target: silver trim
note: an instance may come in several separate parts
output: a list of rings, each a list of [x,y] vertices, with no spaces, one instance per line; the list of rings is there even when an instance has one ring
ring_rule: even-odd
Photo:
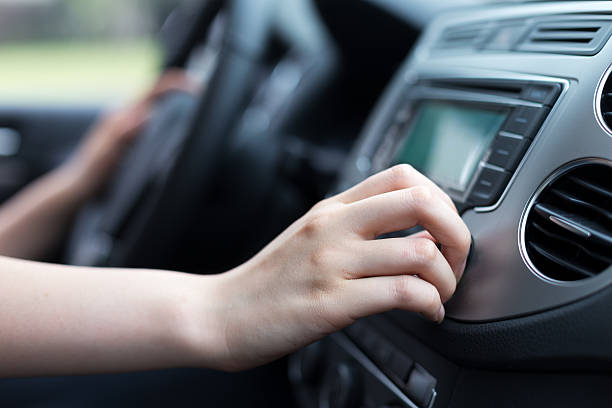
[[[350,339],[345,335],[339,332],[330,336],[335,342],[349,354],[365,369],[373,376],[391,391],[394,395],[411,408],[421,408],[402,392],[400,388],[393,383],[360,349],[356,347]],[[434,394],[428,408],[432,407],[437,397],[437,393],[434,388]]]
[[[596,118],[598,123],[607,134],[612,136],[612,130],[606,123],[603,117],[601,110],[601,100],[604,87],[608,80],[612,80],[610,76],[612,72],[612,64],[606,70],[600,79],[597,86],[594,100],[594,110]]]
[[[531,272],[537,277],[548,283],[564,286],[578,286],[586,283],[595,277],[586,278],[576,281],[562,281],[551,278],[539,271],[531,261],[527,253],[525,238],[525,234],[527,218],[536,201],[544,189],[568,172],[583,165],[595,163],[607,165],[612,167],[612,161],[604,158],[590,157],[592,158],[584,158],[572,161],[563,165],[557,169],[543,181],[533,194],[524,208],[521,216],[518,233],[519,252],[523,260]],[[560,225],[565,228],[565,225]]]
[[[587,238],[591,236],[590,232],[569,220],[564,219],[557,216],[552,215],[548,217],[550,221],[564,229],[577,235],[580,235]]]
[[[497,133],[502,136],[511,138],[516,139],[520,139],[520,140],[524,139],[524,137],[513,133],[502,130]]]

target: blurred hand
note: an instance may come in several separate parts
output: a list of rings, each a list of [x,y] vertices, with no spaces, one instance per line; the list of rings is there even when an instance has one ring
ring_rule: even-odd
[[[64,167],[69,174],[73,185],[83,198],[88,198],[96,193],[102,188],[113,172],[126,151],[146,123],[152,111],[155,102],[163,95],[172,91],[181,91],[195,93],[198,87],[182,70],[174,69],[164,73],[150,90],[142,97],[134,103],[116,111],[105,114],[90,129],[73,157]]]
[[[293,224],[251,260],[228,273],[220,275],[219,298],[216,302],[218,327],[211,332],[222,333],[223,355],[221,368],[232,370],[246,368],[265,363],[319,339],[352,323],[359,318],[397,308],[422,313],[426,318],[440,322],[444,316],[443,304],[451,297],[463,272],[471,241],[469,232],[448,196],[431,181],[408,165],[400,165],[373,176],[349,190],[321,202]],[[409,228],[417,225],[423,226],[426,231],[406,238],[374,239],[381,234]]]

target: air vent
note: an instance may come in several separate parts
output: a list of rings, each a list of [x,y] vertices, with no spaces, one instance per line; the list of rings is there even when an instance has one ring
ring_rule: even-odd
[[[612,71],[612,67],[609,68],[605,78],[605,82],[600,86],[601,92],[598,93],[600,99],[597,101],[598,105],[598,112],[600,115],[599,119],[603,122],[607,131],[612,133],[612,78],[610,74]]]
[[[526,253],[532,265],[543,275],[559,281],[575,281],[595,276],[612,266],[612,163],[603,161],[585,162],[571,165],[557,176],[537,195],[530,208],[526,219],[524,241]]]
[[[612,26],[612,21],[580,20],[573,21],[558,21],[537,23],[529,32],[525,39],[518,44],[517,50],[526,51],[556,53],[579,55],[594,55],[601,49],[609,37]]]
[[[455,26],[444,30],[434,49],[438,50],[465,49],[474,48],[478,46],[486,36],[488,30],[486,25],[482,24],[477,25],[461,26]]]

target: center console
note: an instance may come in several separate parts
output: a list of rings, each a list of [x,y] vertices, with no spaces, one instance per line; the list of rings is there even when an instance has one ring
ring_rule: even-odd
[[[408,163],[440,185],[454,201],[474,238],[474,253],[455,295],[446,305],[447,320],[438,326],[408,312],[397,311],[361,320],[343,331],[296,354],[291,361],[291,377],[302,400],[310,407],[404,407],[493,406],[498,399],[512,406],[603,406],[611,398],[609,385],[599,373],[612,373],[612,328],[606,307],[612,307],[612,217],[612,80],[609,81],[611,60],[612,4],[608,2],[561,2],[522,4],[469,9],[450,12],[433,21],[385,91],[372,114],[339,180],[338,192],[393,164]]]

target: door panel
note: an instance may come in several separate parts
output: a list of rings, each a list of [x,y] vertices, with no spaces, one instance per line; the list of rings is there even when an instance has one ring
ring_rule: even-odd
[[[0,202],[4,201],[27,183],[55,167],[68,157],[99,113],[100,109],[93,107],[70,107],[66,106],[58,107],[13,107],[4,105],[0,107]]]

